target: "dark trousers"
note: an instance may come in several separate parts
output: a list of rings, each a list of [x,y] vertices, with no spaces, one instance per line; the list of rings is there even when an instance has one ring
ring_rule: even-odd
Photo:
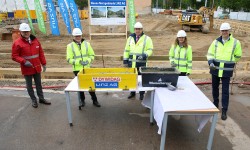
[[[36,99],[36,95],[35,97],[34,91],[32,87],[32,79],[33,77],[35,82],[37,94],[40,100],[44,100],[44,97],[42,89],[41,80],[41,74],[39,73],[32,75],[24,75],[24,76],[26,83],[26,87],[29,95],[32,101],[35,101]]]
[[[144,95],[145,93],[145,91],[139,91],[140,95]],[[140,73],[139,68],[137,68],[138,75],[141,75],[141,71]],[[137,93],[135,92],[131,92],[131,94],[135,95]]]
[[[97,101],[97,98],[95,92],[89,92],[89,94],[90,94],[93,101]],[[81,101],[84,101],[85,100],[85,96],[84,92],[80,92],[80,97]],[[79,71],[73,71],[73,72],[76,77]]]
[[[186,72],[182,72],[178,75],[181,76],[186,76]]]
[[[230,77],[220,77],[213,75],[212,76],[212,93],[214,101],[214,104],[217,108],[219,105],[219,89],[220,79],[222,82],[222,108],[225,112],[226,111],[228,110],[229,102],[229,91]]]

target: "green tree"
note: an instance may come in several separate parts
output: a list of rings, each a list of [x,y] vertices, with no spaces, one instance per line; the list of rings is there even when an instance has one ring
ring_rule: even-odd
[[[250,0],[244,0],[242,3],[243,10],[249,12],[250,12]]]
[[[244,3],[245,0],[229,0],[231,1],[225,0],[221,0],[220,6],[225,9],[229,9],[233,11],[238,11],[245,8]]]
[[[88,7],[88,0],[75,0],[75,2],[78,6],[80,10],[84,9],[84,7]]]

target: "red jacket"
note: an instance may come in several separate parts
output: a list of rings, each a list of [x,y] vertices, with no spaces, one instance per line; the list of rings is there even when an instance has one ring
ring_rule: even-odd
[[[31,75],[42,72],[41,71],[41,65],[46,65],[46,60],[40,43],[36,37],[32,35],[30,35],[31,43],[30,43],[23,38],[21,37],[19,38],[13,43],[12,48],[12,60],[16,61],[16,62],[20,63],[21,69],[23,75]],[[26,60],[30,61],[30,62],[32,65],[32,67],[27,67],[23,64],[27,61]]]

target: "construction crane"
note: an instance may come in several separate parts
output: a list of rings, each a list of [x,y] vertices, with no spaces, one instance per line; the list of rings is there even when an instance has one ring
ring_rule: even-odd
[[[214,7],[213,9],[206,7],[202,6],[198,11],[196,10],[188,10],[185,12],[181,13],[178,17],[178,23],[182,25],[182,29],[188,32],[191,31],[201,31],[204,33],[208,33],[211,29],[212,31],[213,25],[213,15],[216,8]],[[208,17],[210,22],[210,26],[208,27],[206,23],[207,22],[205,18],[206,18]]]

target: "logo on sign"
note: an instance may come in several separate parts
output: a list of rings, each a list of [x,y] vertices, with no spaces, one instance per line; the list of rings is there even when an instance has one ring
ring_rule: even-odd
[[[121,78],[119,77],[93,77],[92,80],[94,82],[120,82],[121,80]]]
[[[95,88],[118,88],[118,82],[95,82]]]
[[[182,21],[190,21],[191,17],[190,15],[182,15]]]
[[[95,84],[95,88],[118,88],[119,83],[121,80],[121,78],[119,77],[92,77],[92,80]]]

